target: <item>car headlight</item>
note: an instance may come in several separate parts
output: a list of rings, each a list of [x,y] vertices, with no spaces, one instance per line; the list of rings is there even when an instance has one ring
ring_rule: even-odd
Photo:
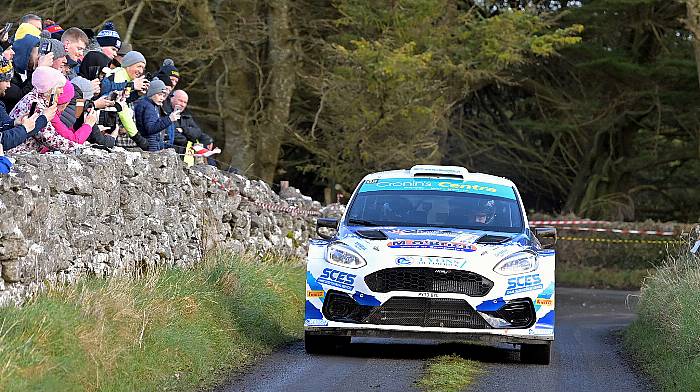
[[[518,252],[504,258],[495,266],[494,271],[502,275],[512,275],[530,272],[536,270],[538,266],[537,258],[535,254],[531,252],[523,251],[522,252]]]
[[[359,254],[343,243],[334,243],[329,245],[326,251],[326,259],[329,263],[349,268],[359,268],[364,266],[368,263]]]

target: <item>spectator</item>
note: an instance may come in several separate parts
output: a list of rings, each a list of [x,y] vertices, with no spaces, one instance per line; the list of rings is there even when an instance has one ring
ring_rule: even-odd
[[[114,26],[112,22],[106,22],[102,30],[97,33],[96,38],[101,48],[103,53],[112,60],[116,55],[121,46],[121,39],[117,31],[115,31]]]
[[[179,72],[175,66],[173,59],[165,59],[161,67],[155,76],[158,77],[166,83],[166,86],[169,85],[174,89],[179,81],[180,76]],[[161,76],[169,79],[170,83],[166,82]]]
[[[184,154],[188,142],[203,144],[209,150],[213,150],[213,141],[211,137],[202,131],[202,130],[194,119],[191,113],[187,108],[188,102],[188,94],[182,90],[175,90],[170,98],[163,105],[163,110],[166,115],[170,115],[175,109],[180,109],[180,119],[175,122],[174,146],[176,151],[181,154]]]
[[[29,14],[22,18],[20,25],[17,30],[14,37],[14,41],[20,40],[28,35],[34,36],[38,38],[40,35],[42,26],[41,22],[41,18],[33,14]],[[32,16],[39,19],[26,19],[30,22],[25,22],[25,18],[31,18]]]
[[[20,23],[23,24],[28,24],[34,27],[38,30],[41,31],[43,27],[42,20],[42,18],[34,14],[26,14],[20,19]]]
[[[33,69],[36,68],[38,60],[38,51],[39,37],[32,35],[24,35],[21,39],[15,40],[12,47],[15,53],[13,61],[14,69],[14,74],[11,81],[11,85],[7,90],[2,100],[8,110],[12,109],[20,99],[32,89],[31,76]]]
[[[94,95],[100,94],[100,82],[99,77],[105,67],[108,67],[110,60],[105,54],[100,51],[90,51],[85,56],[81,62],[79,67],[77,76],[71,80],[72,82],[80,87],[85,99],[92,99]]]
[[[3,47],[3,51],[1,55],[3,57],[8,60],[12,62],[14,58],[15,54],[14,49],[13,51],[12,45],[7,45],[9,46]]]
[[[61,40],[64,46],[68,56],[67,61],[69,69],[67,76],[70,80],[76,77],[79,71],[80,63],[83,57],[89,41],[88,36],[80,29],[76,27],[71,27],[62,34]]]
[[[120,105],[121,111],[118,112],[119,120],[131,141],[124,139],[119,139],[124,143],[118,143],[118,145],[126,147],[135,147],[136,145],[143,149],[148,149],[148,143],[139,132],[134,119],[134,112],[131,105],[139,96],[139,92],[145,92],[148,88],[148,83],[143,76],[146,64],[146,60],[142,54],[136,51],[131,51],[124,56],[121,67],[115,69],[114,73],[102,80],[102,86],[101,95],[106,96],[124,94],[125,105]]]
[[[83,122],[75,129],[75,115],[73,115],[73,120],[70,125],[64,124],[61,118],[62,114],[71,102],[75,94],[73,84],[68,80],[64,86],[63,91],[58,98],[57,116],[52,119],[51,123],[59,135],[77,144],[83,144],[91,135],[93,127],[97,121],[97,112],[92,110],[84,116]]]
[[[36,113],[31,116],[26,116],[20,117],[17,122],[9,116],[4,105],[0,101],[0,148],[4,150],[9,150],[25,142],[27,137],[35,135],[39,130],[46,126],[47,118]],[[12,63],[3,58],[0,58],[0,97],[2,97],[9,86],[13,73]]]
[[[36,103],[36,109],[42,111],[48,122],[44,128],[37,134],[12,150],[13,153],[30,152],[34,151],[43,152],[53,151],[72,152],[79,146],[77,144],[59,135],[56,131],[51,122],[56,114],[57,106],[55,102],[49,106],[52,100],[56,100],[60,94],[62,94],[66,79],[61,72],[53,68],[45,66],[39,66],[34,72],[32,80],[32,84],[34,87],[31,92],[22,98],[11,112],[10,116],[16,119],[28,115],[31,110],[32,104]]]
[[[160,79],[154,79],[150,84],[148,91],[145,97],[137,101],[134,108],[137,128],[145,136],[148,141],[148,151],[159,151],[166,147],[163,142],[163,131],[167,129],[176,121],[180,118],[179,112],[175,111],[168,116],[161,117],[160,112],[160,108],[167,97],[165,84]],[[172,145],[172,139],[169,144]]]
[[[67,53],[65,49],[64,44],[60,41],[55,39],[49,38],[41,38],[39,45],[40,49],[44,47],[49,47],[50,51],[46,53],[39,52],[39,55],[53,54],[53,60],[50,66],[55,69],[61,71],[64,75],[68,72],[67,63]]]

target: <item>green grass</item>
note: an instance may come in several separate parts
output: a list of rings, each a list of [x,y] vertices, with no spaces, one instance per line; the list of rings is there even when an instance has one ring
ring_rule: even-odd
[[[480,363],[470,360],[464,359],[456,355],[446,355],[433,358],[428,361],[424,375],[418,382],[418,386],[423,390],[427,392],[454,392],[461,391],[473,381],[474,377],[478,376],[481,372]]]
[[[657,381],[660,388],[666,391],[700,391],[700,306],[700,259],[687,253],[678,257],[670,257],[644,284],[638,310],[638,320],[632,324],[625,334],[625,345],[639,360],[640,365]]]
[[[610,289],[622,289],[637,290],[641,287],[643,280],[652,272],[648,269],[633,269],[629,270],[591,266],[585,266],[573,265],[565,263],[558,263],[555,270],[556,276],[556,282],[558,286]]]
[[[195,269],[174,269],[158,271],[138,280],[130,278],[92,279],[73,286],[50,289],[21,308],[0,308],[0,390],[11,391],[45,390],[49,391],[109,391],[198,390],[214,385],[233,370],[238,369],[278,345],[301,337],[303,328],[304,271],[297,261],[274,258],[243,258],[220,254],[211,258]]]

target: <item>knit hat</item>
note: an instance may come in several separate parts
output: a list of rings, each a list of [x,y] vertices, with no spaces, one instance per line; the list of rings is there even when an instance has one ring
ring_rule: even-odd
[[[179,71],[177,69],[174,64],[174,61],[171,59],[165,59],[161,67],[158,72],[159,74],[163,74],[169,77],[170,76],[174,76],[178,78],[180,77]]]
[[[65,76],[59,71],[51,67],[43,66],[39,66],[34,71],[32,75],[32,84],[39,93],[45,93],[54,88],[64,86],[66,82]]]
[[[133,49],[132,45],[130,43],[124,42],[119,49],[117,53],[117,55],[121,56],[125,56],[128,52],[132,51]]]
[[[13,76],[14,72],[12,64],[9,60],[6,59],[2,56],[0,56],[0,82],[6,82],[11,80]]]
[[[52,20],[50,19],[45,19],[44,22],[44,30],[48,31],[51,35],[51,38],[55,39],[60,40],[64,30],[63,28]]]
[[[14,41],[19,40],[23,38],[27,35],[31,35],[39,38],[41,31],[37,27],[31,24],[27,23],[22,23],[18,28],[15,34]]]
[[[121,39],[117,31],[115,31],[114,24],[111,22],[106,22],[102,30],[97,33],[96,38],[101,47],[113,46],[119,49],[121,46]]]
[[[137,63],[141,62],[146,63],[146,59],[145,58],[140,52],[136,51],[129,51],[123,58],[121,64],[122,67],[125,68]]]
[[[67,103],[69,103],[73,98],[75,94],[75,90],[71,82],[67,80],[66,81],[62,92],[59,96],[57,102],[60,105]]]
[[[153,79],[155,80],[151,81],[146,95],[150,98],[151,97],[157,94],[166,90],[166,87],[162,80],[157,79]]]

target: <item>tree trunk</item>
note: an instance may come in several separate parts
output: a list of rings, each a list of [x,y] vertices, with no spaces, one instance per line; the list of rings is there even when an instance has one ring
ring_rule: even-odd
[[[257,176],[268,182],[273,181],[280,153],[281,144],[285,134],[285,129],[288,124],[291,100],[295,85],[295,65],[293,35],[290,24],[289,5],[289,0],[270,0],[267,25],[269,30],[269,42],[268,63],[270,71],[270,84],[266,95],[268,100],[265,110],[264,123],[257,138],[255,162],[255,172]]]

